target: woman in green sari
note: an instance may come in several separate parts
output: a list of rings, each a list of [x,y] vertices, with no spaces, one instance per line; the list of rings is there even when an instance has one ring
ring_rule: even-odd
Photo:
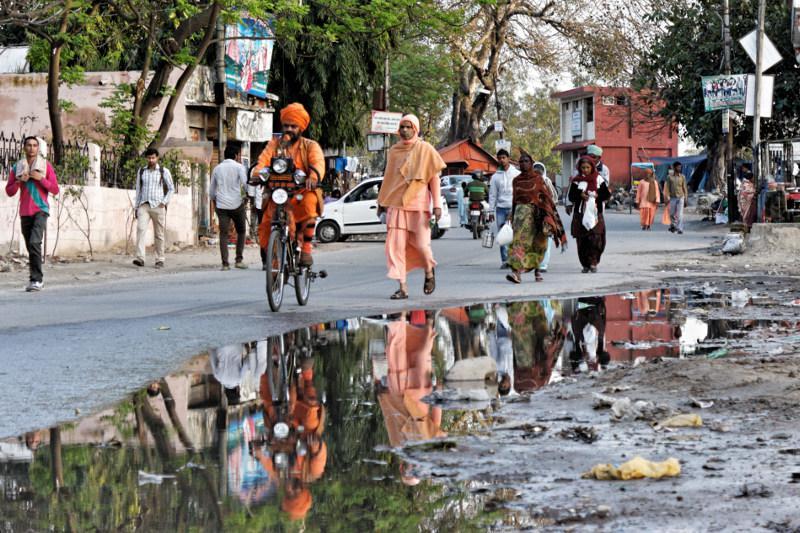
[[[520,284],[522,272],[534,271],[536,282],[543,280],[539,267],[548,246],[548,238],[552,236],[557,246],[566,246],[566,235],[557,211],[554,199],[540,171],[534,168],[531,156],[523,152],[519,160],[520,175],[513,180],[512,225],[514,234],[509,253],[508,263],[513,272],[505,277],[510,282]]]

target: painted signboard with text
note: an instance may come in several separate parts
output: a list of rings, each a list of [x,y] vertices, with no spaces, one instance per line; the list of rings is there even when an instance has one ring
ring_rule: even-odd
[[[274,33],[267,22],[243,16],[238,23],[226,26],[226,35],[227,41],[225,47],[225,68],[226,86],[230,89],[257,97],[266,98],[269,73],[274,45]]]

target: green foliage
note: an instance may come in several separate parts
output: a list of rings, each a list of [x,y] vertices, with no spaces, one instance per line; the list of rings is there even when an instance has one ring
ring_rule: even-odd
[[[664,31],[641,60],[636,73],[635,86],[641,89],[651,89],[666,103],[661,114],[680,123],[697,143],[703,146],[713,146],[721,134],[720,112],[705,113],[700,77],[722,73],[723,45],[720,35],[719,2],[712,0],[702,0],[697,2],[665,2],[658,4],[647,20],[652,25],[669,29]],[[784,59],[766,73],[776,75],[773,99],[773,118],[762,120],[762,138],[782,138],[800,135],[800,100],[797,96],[800,85],[800,69],[794,62],[789,35],[788,10],[785,2],[767,2],[765,27],[767,33]],[[733,73],[753,73],[756,67],[736,41],[754,29],[757,16],[757,2],[731,2],[731,30],[732,40],[731,61]],[[745,117],[744,123],[735,129],[735,145],[746,146],[752,142],[752,119]]]

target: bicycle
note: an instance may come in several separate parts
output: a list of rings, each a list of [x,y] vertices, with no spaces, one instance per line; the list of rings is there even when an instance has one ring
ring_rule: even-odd
[[[271,229],[266,251],[266,290],[270,309],[274,312],[278,312],[283,302],[284,290],[286,283],[294,286],[296,298],[299,305],[303,306],[307,304],[310,294],[311,283],[318,278],[327,278],[326,271],[315,272],[309,267],[300,265],[300,256],[301,250],[296,237],[292,238],[289,231],[289,213],[286,206],[292,197],[298,194],[301,187],[305,184],[306,176],[302,171],[295,171],[292,159],[280,158],[273,158],[269,180],[264,179],[262,170],[261,179],[270,191],[270,196],[276,208],[271,224]]]

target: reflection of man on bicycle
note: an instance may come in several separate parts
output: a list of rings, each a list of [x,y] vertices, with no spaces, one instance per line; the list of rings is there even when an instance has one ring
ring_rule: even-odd
[[[313,383],[313,358],[305,358],[301,363],[301,370],[290,378],[287,410],[283,412],[273,400],[273,386],[266,372],[262,375],[260,391],[264,410],[264,424],[269,428],[275,428],[278,423],[283,422],[290,428],[285,436],[273,429],[267,443],[268,454],[259,447],[254,448],[254,456],[269,474],[284,490],[281,508],[293,520],[303,519],[312,506],[312,497],[308,484],[317,480],[323,475],[327,460],[327,447],[322,438],[325,425],[325,407],[320,401]],[[280,391],[278,397],[285,402],[283,395]]]
[[[281,110],[280,115],[283,135],[279,139],[273,138],[259,156],[258,162],[253,171],[253,176],[257,177],[263,169],[269,169],[273,157],[284,155],[292,158],[296,169],[305,173],[307,177],[305,184],[290,200],[288,205],[290,237],[295,238],[296,232],[300,230],[297,240],[301,248],[301,266],[313,265],[312,252],[312,241],[315,231],[316,218],[322,215],[323,200],[321,191],[316,187],[324,177],[325,167],[324,154],[319,144],[312,140],[302,137],[302,132],[307,129],[311,118],[301,103],[293,103]],[[259,241],[262,248],[267,246],[276,205],[270,198],[259,226]],[[268,185],[275,177],[269,176]],[[269,185],[264,193],[269,194]]]

